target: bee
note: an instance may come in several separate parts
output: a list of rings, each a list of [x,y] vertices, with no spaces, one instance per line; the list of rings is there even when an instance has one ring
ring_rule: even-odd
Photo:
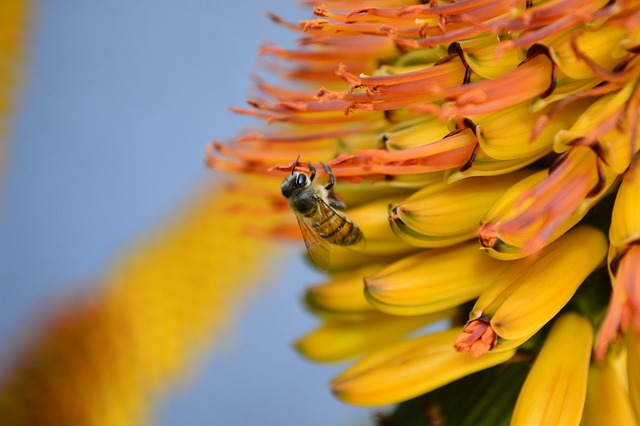
[[[331,244],[342,246],[363,246],[365,241],[361,229],[341,211],[345,208],[344,204],[333,191],[335,180],[333,173],[327,164],[321,163],[325,170],[330,182],[324,186],[314,183],[316,169],[308,162],[310,175],[295,170],[299,159],[299,155],[292,168],[291,174],[281,183],[281,191],[284,197],[288,199],[288,204],[295,214],[309,255],[314,264],[321,269],[328,270],[330,263]]]

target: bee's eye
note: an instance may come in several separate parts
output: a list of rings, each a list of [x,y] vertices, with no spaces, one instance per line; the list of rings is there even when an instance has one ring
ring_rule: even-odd
[[[301,186],[305,185],[307,180],[307,176],[301,173],[300,175],[299,173],[296,179],[296,184],[297,186]]]

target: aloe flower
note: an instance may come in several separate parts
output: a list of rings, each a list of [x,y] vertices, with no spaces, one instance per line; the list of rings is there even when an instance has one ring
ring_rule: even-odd
[[[259,175],[272,183],[273,193],[258,192],[271,204],[270,215],[250,230],[266,237],[300,239],[297,224],[279,193],[279,182],[294,170],[310,173],[309,163],[327,163],[337,180],[335,189],[347,206],[346,213],[361,229],[368,243],[362,251],[334,246],[327,281],[307,288],[306,302],[323,323],[296,344],[303,354],[318,361],[354,360],[354,364],[330,383],[335,396],[351,404],[371,406],[401,403],[387,420],[392,424],[429,419],[434,424],[590,424],[614,406],[623,425],[640,416],[640,183],[636,162],[640,69],[640,2],[596,0],[473,0],[420,2],[408,0],[331,1],[309,2],[315,17],[292,24],[271,13],[270,18],[298,35],[296,47],[262,46],[263,67],[277,78],[257,78],[249,107],[232,110],[262,119],[265,125],[225,143],[216,141],[207,148],[207,165],[219,171]],[[601,396],[600,385],[610,389],[618,400]],[[326,173],[317,167],[320,182]]]

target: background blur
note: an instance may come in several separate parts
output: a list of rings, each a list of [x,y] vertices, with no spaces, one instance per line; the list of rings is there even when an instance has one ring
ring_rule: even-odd
[[[213,139],[229,138],[253,121],[227,112],[228,106],[244,106],[259,44],[266,41],[289,45],[294,35],[271,23],[263,14],[267,8],[293,21],[308,17],[308,11],[296,8],[293,0],[270,1],[152,0],[95,2],[71,0],[64,3],[44,2],[34,4],[19,93],[6,147],[8,158],[2,181],[0,232],[0,360],[7,359],[27,338],[29,331],[42,324],[39,314],[78,293],[89,293],[117,257],[185,205],[203,182],[221,178],[203,166],[204,145]],[[153,407],[154,425],[325,425],[370,424],[371,411],[346,406],[331,397],[326,382],[342,368],[313,365],[295,354],[291,342],[316,324],[299,302],[304,286],[322,278],[302,263],[299,247],[285,247],[269,280],[239,308],[236,328],[229,330],[224,343],[201,355],[183,380],[166,389]]]

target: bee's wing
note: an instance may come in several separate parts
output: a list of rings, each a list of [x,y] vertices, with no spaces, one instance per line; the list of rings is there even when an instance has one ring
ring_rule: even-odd
[[[295,215],[298,222],[308,254],[314,264],[319,268],[323,270],[328,270],[330,265],[331,245],[326,241],[320,237],[306,220],[305,218],[298,214]]]

